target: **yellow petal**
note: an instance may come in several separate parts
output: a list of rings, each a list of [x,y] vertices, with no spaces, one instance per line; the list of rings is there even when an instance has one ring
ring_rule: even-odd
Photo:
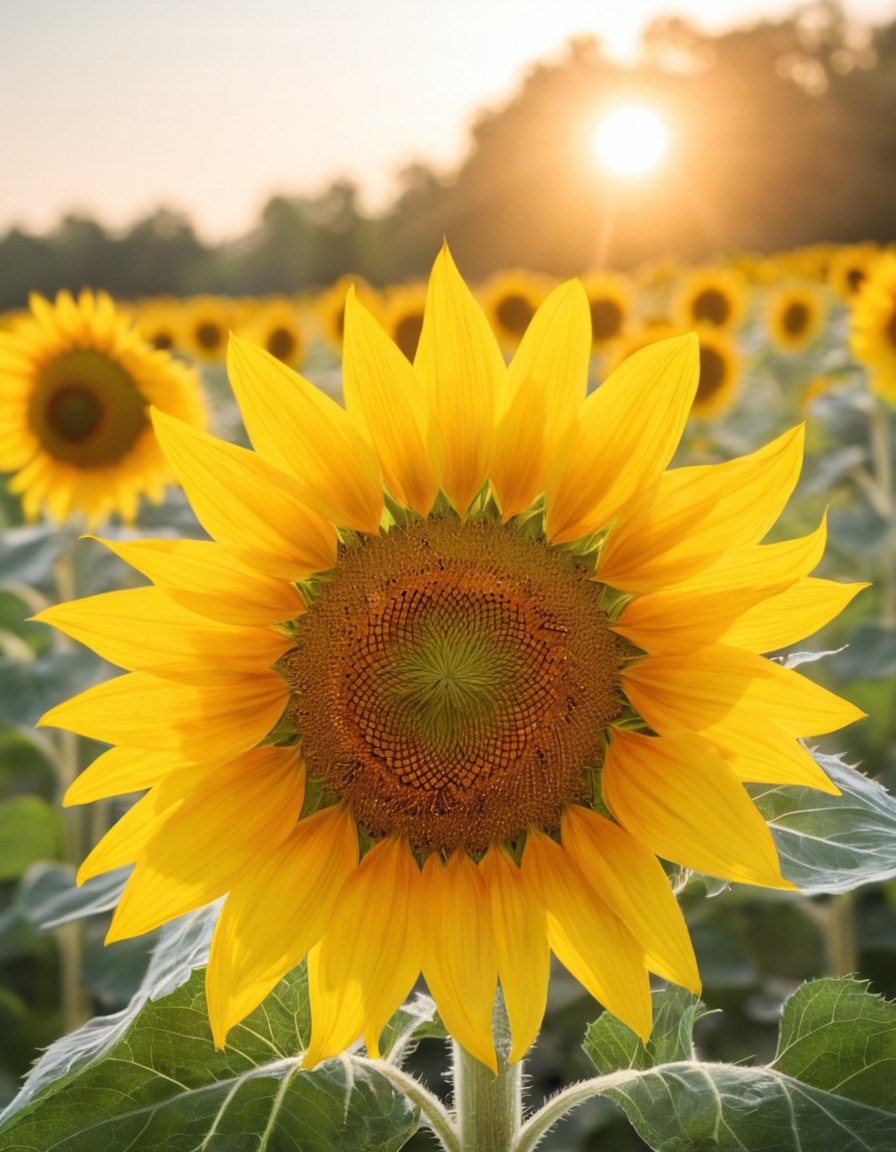
[[[86,803],[112,796],[145,790],[155,785],[166,775],[183,764],[183,758],[176,752],[150,752],[138,749],[114,747],[102,754],[77,777],[69,787],[63,799],[63,806]]]
[[[268,465],[255,453],[212,437],[160,412],[152,413],[158,438],[199,520],[208,533],[225,546],[257,553],[257,567],[274,575],[297,580],[313,572],[328,569],[335,564],[336,530],[300,500],[289,478]]]
[[[488,889],[500,981],[513,1041],[508,1063],[522,1059],[535,1040],[543,1019],[548,986],[550,955],[547,936],[546,915],[542,905],[527,888],[518,867],[504,847],[499,844],[491,847],[480,863],[479,868]]]
[[[167,539],[145,539],[136,541],[100,541],[118,556],[162,588],[176,601],[192,611],[228,623],[240,625],[276,623],[293,619],[304,611],[305,602],[292,582],[254,569],[241,560],[235,551],[215,542]],[[335,563],[335,539],[328,564]]]
[[[497,1059],[492,1034],[492,1017],[497,986],[498,966],[488,893],[478,868],[463,849],[456,850],[443,867],[436,853],[427,858],[423,870],[424,935],[423,950],[423,970],[426,981],[447,1030],[467,1051],[497,1074]]]
[[[664,870],[655,855],[620,826],[578,805],[569,805],[564,811],[561,827],[562,847],[575,862],[590,885],[635,937],[644,949],[648,968],[664,978],[684,986],[699,994],[700,980],[692,945],[682,913]]]
[[[391,836],[373,847],[345,883],[325,933],[309,956],[308,975],[312,1025],[311,1041],[302,1062],[307,1068],[346,1050],[363,1031],[369,1055],[379,1059],[379,1036],[391,1016],[402,1004],[421,971],[422,937],[421,871],[405,841]]]
[[[814,634],[843,610],[859,592],[870,585],[863,583],[843,584],[833,581],[805,577],[783,591],[752,607],[733,621],[718,638],[719,642],[759,653],[770,652],[787,647]]]
[[[838,796],[841,792],[822,770],[806,747],[767,718],[760,725],[751,713],[736,708],[719,724],[702,730],[700,735],[711,742],[740,781],[811,787]]]
[[[695,735],[654,737],[614,730],[601,777],[601,795],[614,816],[630,834],[659,856],[699,872],[744,883],[779,888],[794,887],[780,875],[777,852],[768,827],[741,784],[709,742]]]
[[[716,644],[690,653],[646,657],[621,672],[625,694],[652,729],[664,735],[700,731],[722,723],[735,708],[752,717],[757,725],[770,721],[792,736],[809,736],[833,731],[864,717],[856,707],[795,672],[751,652]]]
[[[429,450],[429,404],[410,364],[350,288],[346,301],[343,353],[343,390],[347,412],[361,421],[378,456],[386,487],[402,503],[426,517],[438,494],[439,485]]]
[[[601,551],[598,574],[602,581],[627,592],[650,592],[685,580],[713,563],[726,549],[758,543],[774,524],[797,482],[802,462],[804,431],[801,425],[748,456],[718,464],[675,469],[663,474],[652,488],[636,496],[620,514]]]
[[[332,399],[261,348],[231,334],[227,351],[228,374],[250,438],[257,451],[269,462],[294,479],[301,499],[326,519],[338,525],[373,534],[377,532],[383,507],[381,479],[374,450],[353,424],[346,412]]]
[[[194,667],[221,665],[249,669],[271,667],[293,643],[282,634],[268,627],[245,628],[228,625],[199,616],[178,604],[162,590],[154,586],[114,591],[51,607],[32,618],[52,625],[71,637],[88,646],[109,662],[129,670],[149,669],[184,662]]]
[[[505,519],[527,508],[544,489],[546,471],[558,445],[572,424],[585,397],[591,351],[590,320],[587,298],[580,282],[571,281],[557,287],[539,307],[521,341],[507,372],[508,407],[496,430],[490,477]]]
[[[340,806],[322,810],[299,822],[288,838],[258,861],[254,869],[234,885],[224,905],[214,933],[206,976],[206,990],[209,1014],[216,1048],[224,1048],[228,1031],[258,1006],[284,975],[299,963],[325,932],[340,892],[358,862],[357,828],[348,810]]]
[[[546,909],[550,945],[557,957],[578,981],[608,1010],[646,1041],[652,1026],[651,998],[643,948],[587,881],[570,854],[545,835],[534,829],[529,829],[521,866],[525,886],[535,893]]]
[[[295,748],[265,747],[251,751],[229,764],[188,768],[166,777],[157,787],[164,816],[158,820],[136,860],[136,865],[119,900],[107,937],[107,942],[139,935],[218,898],[289,835],[298,818],[304,797],[305,768]]]
[[[644,650],[651,653],[718,642],[739,618],[756,606],[785,590],[814,568],[821,559],[825,541],[825,526],[823,522],[817,531],[799,540],[729,550],[698,574],[672,587],[634,598],[625,605],[613,629]]]
[[[506,370],[500,349],[482,310],[463,281],[445,244],[433,267],[429,283],[423,325],[414,362],[415,372],[430,400],[441,435],[444,457],[440,486],[459,513],[463,515],[489,474],[494,426],[503,396]]]
[[[667,466],[679,442],[696,390],[699,371],[698,341],[694,333],[649,345],[628,358],[582,405],[576,423],[563,439],[548,474],[545,492],[546,521],[549,538],[557,543],[585,536],[610,522],[623,504],[637,492],[653,483]]]
[[[277,673],[267,671],[256,673],[209,673],[196,677],[194,682],[175,682],[144,672],[134,672],[100,684],[49,710],[37,724],[61,727],[95,739],[132,748],[180,752],[186,760],[201,761],[235,757],[261,741],[274,728],[282,713],[288,697],[287,685]]]

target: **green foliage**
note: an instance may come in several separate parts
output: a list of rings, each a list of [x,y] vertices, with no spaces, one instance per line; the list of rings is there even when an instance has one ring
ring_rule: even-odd
[[[312,1071],[301,1070],[297,1058],[309,1033],[307,1002],[302,990],[304,972],[299,968],[275,988],[264,1004],[233,1032],[225,1052],[214,1051],[208,1024],[201,973],[160,1003],[149,1003],[108,1050],[87,1065],[56,1078],[26,1104],[13,1110],[0,1130],[2,1152],[41,1152],[51,1146],[59,1152],[92,1152],[101,1147],[190,1152],[203,1145],[252,1149],[362,1152],[366,1149],[388,1152],[401,1147],[418,1125],[418,1110],[373,1067],[360,1067],[335,1059]]]
[[[805,986],[785,1003],[782,1017],[778,1055],[773,1065],[758,1067],[702,1063],[692,1057],[687,1032],[700,1011],[695,1003],[681,1010],[682,993],[677,990],[657,994],[656,1033],[647,1048],[623,1025],[605,1013],[589,1030],[585,1043],[586,1052],[603,1075],[591,1084],[621,1107],[641,1137],[657,1152],[799,1152],[806,1149],[836,1148],[838,1152],[890,1152],[896,1142],[893,1065],[896,1048],[896,1007],[869,994],[865,985],[849,979],[825,979]],[[663,1003],[670,996],[677,1004],[670,1012]]]

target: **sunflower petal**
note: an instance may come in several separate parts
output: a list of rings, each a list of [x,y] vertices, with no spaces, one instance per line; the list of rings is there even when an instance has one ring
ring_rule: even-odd
[[[754,715],[735,708],[720,724],[702,730],[700,735],[711,742],[741,782],[769,783],[810,787],[838,796],[841,791],[823,771],[807,748],[787,733],[778,725],[767,719],[758,724]]]
[[[686,987],[699,995],[700,981],[693,949],[682,913],[665,873],[656,856],[620,826],[591,811],[577,805],[568,805],[564,811],[561,827],[562,847],[579,867],[587,881],[631,932],[645,950],[648,968],[664,978]]]
[[[343,351],[343,389],[347,412],[362,422],[377,453],[386,486],[397,499],[424,517],[429,514],[438,493],[439,484],[433,468],[429,447],[429,405],[411,365],[356,296],[352,287],[346,299],[345,328]]]
[[[681,437],[696,390],[699,367],[697,337],[691,334],[650,344],[627,359],[582,405],[576,423],[563,439],[547,477],[545,492],[546,524],[549,538],[556,543],[577,539],[605,526],[631,497],[657,479],[669,463]]]
[[[456,850],[443,867],[437,853],[428,856],[423,869],[424,941],[423,946],[423,971],[427,984],[449,1033],[471,1054],[497,1074],[497,1060],[492,1033],[492,1017],[497,986],[498,966],[488,893],[478,868],[463,849]]]
[[[335,562],[336,530],[299,499],[289,477],[264,463],[255,453],[212,437],[155,411],[153,415],[157,436],[201,524],[218,542],[236,549],[257,548],[258,568],[292,580],[332,567]]]
[[[37,725],[61,727],[95,739],[132,748],[180,752],[186,760],[203,761],[236,756],[258,743],[274,728],[283,711],[289,693],[286,684],[277,673],[267,671],[255,673],[208,673],[192,682],[175,682],[144,672],[133,672],[93,687],[48,711]],[[166,717],[166,724],[160,724],[158,717]]]
[[[136,936],[217,899],[290,833],[298,818],[304,795],[305,769],[296,749],[272,747],[258,748],[227,764],[196,767],[167,776],[158,786],[160,804],[166,810],[141,851],[115,911],[106,942]]]
[[[341,889],[358,863],[357,827],[347,810],[341,806],[325,809],[299,822],[285,841],[259,859],[254,869],[233,886],[215,928],[206,975],[206,994],[215,1047],[223,1049],[228,1031],[255,1009],[285,974],[298,964],[325,932]]]
[[[531,828],[528,833],[521,868],[525,884],[538,898],[546,909],[549,941],[556,956],[572,974],[594,997],[645,1041],[650,1034],[652,1022],[650,991],[643,948],[587,881],[571,855],[543,833]]]
[[[112,747],[101,755],[79,774],[69,787],[63,799],[63,806],[88,803],[98,799],[140,791],[153,787],[166,775],[183,764],[183,758],[176,752],[149,752],[144,750],[119,747]]]
[[[753,606],[735,619],[718,637],[719,643],[744,648],[757,653],[771,652],[789,646],[814,634],[843,610],[860,591],[870,586],[866,583],[845,584],[805,576],[788,588]]]
[[[506,370],[500,349],[481,308],[462,279],[447,248],[444,244],[429,281],[424,319],[413,367],[429,398],[445,450],[440,486],[462,516],[489,474],[494,427],[503,396]]]
[[[234,550],[214,542],[192,540],[152,539],[123,542],[103,539],[102,543],[123,560],[162,588],[177,602],[192,611],[224,622],[239,625],[275,623],[293,619],[304,611],[304,601],[292,581],[253,568],[242,561]],[[335,561],[335,536],[331,561]]]
[[[543,490],[548,464],[585,398],[591,349],[588,303],[582,286],[575,280],[556,287],[537,310],[507,371],[508,406],[496,430],[490,477],[505,519],[527,508]]]
[[[629,593],[652,592],[665,585],[679,583],[711,565],[726,549],[758,543],[776,521],[799,478],[803,454],[804,429],[800,425],[750,455],[718,464],[674,469],[662,475],[652,487],[636,495],[620,513],[601,551],[598,573],[600,580]]]
[[[546,915],[541,904],[526,887],[519,869],[503,845],[493,845],[480,862],[479,868],[488,889],[498,964],[498,972],[511,1031],[512,1043],[509,1062],[514,1063],[523,1057],[534,1042],[544,1016],[549,976],[550,952],[547,937]]]
[[[309,956],[308,975],[312,1025],[311,1041],[304,1055],[303,1066],[310,1067],[348,1048],[363,1031],[369,1055],[379,1059],[378,1038],[389,1019],[405,999],[421,970],[422,940],[421,872],[405,841],[391,836],[373,847],[344,884],[326,932]]]
[[[261,348],[231,334],[227,353],[228,374],[250,438],[260,456],[293,478],[301,499],[321,516],[337,525],[376,534],[384,505],[379,468],[373,449],[356,428],[343,408],[324,393]]]
[[[179,662],[221,664],[249,669],[272,666],[293,643],[284,635],[266,627],[243,628],[212,621],[181,606],[156,586],[113,591],[50,607],[32,618],[56,627],[67,635],[90,647],[104,659],[128,670],[149,669]]]
[[[614,730],[602,773],[602,797],[617,820],[633,836],[658,856],[702,873],[744,883],[777,888],[795,887],[781,877],[777,853],[770,831],[742,785],[708,741],[693,735],[654,737]]]

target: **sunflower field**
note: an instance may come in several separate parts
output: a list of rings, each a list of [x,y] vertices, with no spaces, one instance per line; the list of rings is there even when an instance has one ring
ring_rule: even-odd
[[[376,288],[357,275],[301,296],[116,298],[86,289],[0,316],[0,1100],[0,1152],[86,1152],[93,1149],[445,1149],[449,1152],[708,1150],[891,1152],[896,1148],[896,304],[896,250],[871,244],[810,247],[687,267],[671,262],[556,281],[518,267],[469,283],[444,245],[428,279]]]

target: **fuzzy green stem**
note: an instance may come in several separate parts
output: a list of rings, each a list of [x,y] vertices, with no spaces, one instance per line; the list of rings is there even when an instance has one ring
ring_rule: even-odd
[[[416,1079],[395,1065],[385,1061],[370,1061],[360,1057],[350,1057],[355,1061],[374,1068],[385,1077],[414,1104],[418,1107],[426,1123],[433,1132],[446,1152],[460,1152],[458,1133],[450,1115],[438,1099],[431,1093]]]
[[[520,1131],[518,1138],[512,1146],[512,1152],[532,1152],[547,1131],[565,1117],[568,1112],[589,1100],[604,1094],[610,1089],[620,1086],[638,1074],[629,1070],[625,1070],[571,1085],[546,1102],[541,1109],[531,1115]]]
[[[855,974],[858,969],[858,950],[855,917],[855,899],[853,891],[833,895],[828,906],[825,932],[828,954],[828,962],[830,974],[837,977]]]
[[[498,1076],[454,1042],[453,1046],[454,1100],[460,1139],[460,1152],[512,1152],[521,1124],[522,1114],[522,1061],[508,1066],[501,1060]]]

